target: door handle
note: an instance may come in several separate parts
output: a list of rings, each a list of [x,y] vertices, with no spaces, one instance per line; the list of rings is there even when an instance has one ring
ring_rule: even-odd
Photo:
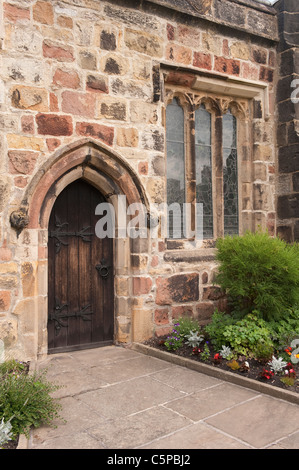
[[[101,277],[105,279],[109,276],[110,272],[110,266],[107,265],[105,259],[102,259],[102,260],[99,265],[98,263],[95,267],[97,269],[98,273]]]

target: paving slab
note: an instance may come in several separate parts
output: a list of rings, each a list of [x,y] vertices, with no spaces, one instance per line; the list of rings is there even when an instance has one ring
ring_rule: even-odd
[[[299,447],[299,406],[294,404],[227,381],[177,364],[128,348],[116,346],[100,348],[49,356],[36,364],[37,369],[47,368],[48,379],[63,386],[55,395],[62,405],[61,418],[54,423],[56,427],[44,426],[33,430],[25,447],[29,449],[222,449],[293,449]]]

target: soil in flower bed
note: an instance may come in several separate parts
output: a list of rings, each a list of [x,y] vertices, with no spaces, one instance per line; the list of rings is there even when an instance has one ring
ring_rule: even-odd
[[[172,354],[194,360],[220,369],[238,374],[248,378],[262,382],[294,392],[299,393],[299,364],[292,364],[292,367],[296,375],[294,385],[285,385],[281,380],[282,378],[287,376],[282,372],[278,373],[268,378],[262,375],[265,369],[269,372],[270,368],[268,364],[269,360],[263,361],[259,361],[253,358],[248,358],[244,356],[240,356],[236,359],[240,369],[234,370],[228,365],[232,361],[223,358],[219,360],[214,360],[214,357],[219,351],[214,350],[213,346],[209,343],[208,344],[210,352],[210,357],[206,360],[202,360],[199,354],[194,354],[192,347],[185,345],[176,350],[168,351],[164,344],[166,337],[153,338],[143,343],[144,344],[154,348],[169,352]],[[202,345],[200,345],[200,349],[202,350]],[[248,369],[246,362],[248,363],[249,367]]]

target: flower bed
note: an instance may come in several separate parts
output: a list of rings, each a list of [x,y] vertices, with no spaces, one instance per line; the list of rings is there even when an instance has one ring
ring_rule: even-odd
[[[146,345],[183,357],[204,363],[220,369],[228,371],[277,387],[283,388],[293,392],[299,393],[299,358],[298,349],[288,346],[280,350],[271,349],[271,356],[260,358],[248,349],[248,354],[240,354],[227,345],[222,345],[220,348],[215,346],[215,341],[207,333],[207,332],[192,320],[180,319],[174,326],[173,331],[169,335],[159,338],[155,337],[145,342]],[[241,341],[239,351],[241,350],[242,342]],[[256,352],[262,349],[257,347]],[[243,344],[247,345],[245,338]]]

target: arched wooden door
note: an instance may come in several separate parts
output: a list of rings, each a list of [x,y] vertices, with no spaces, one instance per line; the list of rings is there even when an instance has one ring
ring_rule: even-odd
[[[65,188],[58,197],[52,210],[49,223],[48,256],[48,352],[52,353],[107,345],[113,343],[114,327],[113,257],[113,238],[98,238],[95,233],[95,226],[100,217],[95,215],[95,209],[97,205],[105,201],[104,196],[92,186],[82,180],[77,180]]]

